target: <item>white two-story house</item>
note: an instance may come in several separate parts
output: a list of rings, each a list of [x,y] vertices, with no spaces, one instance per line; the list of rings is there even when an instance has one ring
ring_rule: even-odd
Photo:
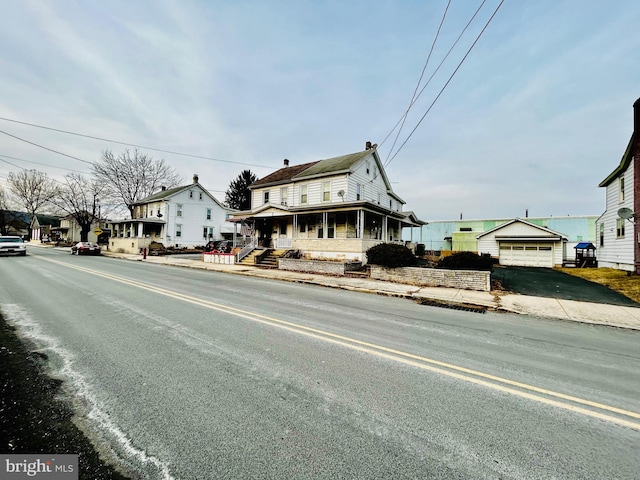
[[[606,211],[596,220],[597,248],[598,266],[614,268],[633,272],[640,273],[640,98],[634,104],[634,131],[619,164],[598,186],[606,188]]]
[[[185,248],[203,246],[210,240],[232,239],[235,224],[226,221],[234,210],[227,208],[208,192],[198,181],[198,176],[194,175],[192,184],[159,191],[135,203],[132,219],[110,222],[111,234],[109,249],[128,253],[138,253],[152,242],[162,243],[166,247]]]
[[[365,253],[368,248],[382,242],[402,242],[402,228],[423,225],[412,212],[403,212],[404,201],[393,190],[385,172],[375,146],[368,142],[364,151],[299,165],[291,166],[286,159],[282,168],[258,180],[251,185],[252,207],[250,211],[238,212],[231,216],[231,221],[251,223],[255,245],[269,248],[299,250],[306,258],[318,258],[365,261]]]

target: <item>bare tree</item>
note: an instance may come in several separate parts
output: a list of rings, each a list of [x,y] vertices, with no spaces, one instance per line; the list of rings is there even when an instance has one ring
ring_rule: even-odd
[[[58,195],[52,202],[63,211],[73,217],[80,227],[80,241],[88,241],[88,235],[96,221],[99,221],[100,215],[100,197],[104,189],[103,185],[96,180],[87,180],[83,175],[71,173],[65,176],[64,186],[60,189]]]
[[[21,207],[25,209],[32,219],[37,213],[41,213],[44,207],[51,204],[52,199],[56,197],[59,191],[58,185],[43,172],[34,169],[30,170],[23,170],[17,173],[10,172],[8,176],[9,187]]]
[[[103,196],[112,203],[125,205],[129,211],[131,218],[133,218],[133,204],[157,191],[161,186],[170,187],[178,185],[182,180],[172,167],[163,160],[156,160],[136,149],[132,152],[127,150],[116,156],[109,150],[104,151],[99,161],[93,164],[93,172],[96,180],[104,186]]]

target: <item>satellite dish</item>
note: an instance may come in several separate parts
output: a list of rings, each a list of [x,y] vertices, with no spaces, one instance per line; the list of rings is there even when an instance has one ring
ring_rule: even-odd
[[[628,220],[629,220],[634,217],[635,217],[635,215],[634,211],[629,208],[625,207],[621,208],[617,211],[618,218],[619,217],[623,219]]]
[[[342,198],[344,197],[345,193],[345,191],[343,190],[339,190],[337,193],[338,196]]]

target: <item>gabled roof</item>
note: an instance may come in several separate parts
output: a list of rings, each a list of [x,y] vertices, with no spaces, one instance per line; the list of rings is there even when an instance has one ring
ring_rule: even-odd
[[[227,207],[222,204],[201,185],[198,183],[192,183],[185,186],[181,186],[159,191],[132,204],[135,205],[142,205],[162,200],[166,200],[175,195],[189,189],[197,188],[203,192],[217,204],[221,208],[228,211],[235,211]]]
[[[515,223],[521,223],[531,227],[547,234],[551,237],[559,237],[560,239],[567,240],[566,236],[561,233],[552,230],[545,227],[540,226],[519,218],[516,218],[512,220],[499,225],[476,236],[476,239],[480,239],[482,237],[497,231]]]
[[[350,171],[351,167],[356,163],[376,150],[365,150],[365,151],[349,154],[322,160],[315,163],[311,166],[295,176],[293,180],[300,180],[312,177],[321,176],[328,174],[332,174]]]
[[[269,175],[251,184],[250,189],[287,183],[343,173],[348,173],[354,165],[369,155],[372,155],[377,165],[388,193],[401,202],[406,203],[398,195],[394,193],[381,162],[376,149],[372,148],[367,150],[295,166],[290,166],[284,167]]]
[[[636,132],[631,137],[631,138],[619,164],[613,172],[599,184],[599,187],[605,187],[610,184],[627,170],[633,157],[633,148]]]
[[[252,183],[249,188],[254,189],[252,188],[291,182],[292,178],[315,164],[320,163],[318,161],[292,166],[287,166],[280,169]]]

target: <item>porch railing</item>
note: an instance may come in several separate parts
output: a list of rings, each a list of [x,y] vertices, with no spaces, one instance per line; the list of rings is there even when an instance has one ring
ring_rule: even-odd
[[[276,240],[276,249],[290,249],[292,246],[292,239],[290,238],[279,238],[277,239]]]
[[[236,258],[236,259],[238,263],[250,253],[257,247],[257,239],[253,239],[251,242],[246,245],[237,253]]]

